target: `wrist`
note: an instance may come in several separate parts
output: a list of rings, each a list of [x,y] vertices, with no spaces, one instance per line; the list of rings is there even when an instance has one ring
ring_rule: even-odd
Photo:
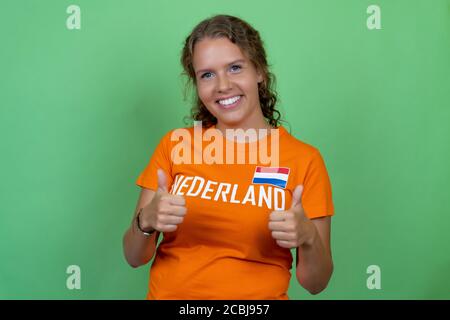
[[[140,208],[136,216],[135,223],[137,228],[140,232],[146,236],[151,236],[156,230],[152,228],[148,229],[145,229],[141,227],[140,218],[140,216],[142,212],[143,208]]]
[[[306,247],[310,247],[313,245],[317,238],[318,234],[318,232],[314,224],[310,220],[309,223],[309,236],[308,236],[306,241],[302,244],[303,247],[308,246]]]

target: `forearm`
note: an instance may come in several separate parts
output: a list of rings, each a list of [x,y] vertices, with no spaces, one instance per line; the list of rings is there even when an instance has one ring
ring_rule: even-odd
[[[133,220],[132,224],[126,232],[123,238],[123,248],[125,257],[127,261],[131,266],[135,268],[145,264],[149,262],[154,255],[156,248],[156,243],[159,232],[155,232],[149,236],[144,235],[139,229],[138,231],[135,221]]]
[[[325,247],[317,230],[313,223],[310,224],[312,241],[308,244],[306,243],[298,247],[297,254],[298,255],[297,259],[296,276],[299,283],[312,294],[316,294],[325,289],[331,277],[333,270],[333,264],[331,254]]]

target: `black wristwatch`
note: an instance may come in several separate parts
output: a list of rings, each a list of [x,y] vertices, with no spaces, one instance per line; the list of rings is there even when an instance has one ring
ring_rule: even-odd
[[[136,221],[137,227],[143,234],[147,236],[150,236],[157,230],[153,229],[152,231],[148,232],[144,230],[140,227],[140,220],[139,220],[141,212],[142,212],[143,208],[140,208],[136,217]]]

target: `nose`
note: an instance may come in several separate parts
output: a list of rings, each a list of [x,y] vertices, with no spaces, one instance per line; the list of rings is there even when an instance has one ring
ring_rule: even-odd
[[[227,75],[221,75],[223,76],[218,76],[218,91],[221,92],[225,92],[230,90],[232,86],[231,82]]]

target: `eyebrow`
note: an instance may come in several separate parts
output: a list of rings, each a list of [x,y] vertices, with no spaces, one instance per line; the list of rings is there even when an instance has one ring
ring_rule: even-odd
[[[239,60],[236,60],[226,65],[228,66],[238,63],[243,63],[244,65],[245,61],[246,60],[241,59],[237,59]],[[197,74],[205,72],[211,70],[209,69],[201,69],[203,70],[199,70],[195,73]]]

